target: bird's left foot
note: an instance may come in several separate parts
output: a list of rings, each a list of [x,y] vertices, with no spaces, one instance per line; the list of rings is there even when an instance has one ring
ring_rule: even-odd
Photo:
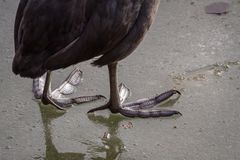
[[[175,115],[183,115],[178,111],[173,110],[169,110],[151,109],[155,106],[168,99],[174,95],[174,94],[178,94],[180,97],[181,93],[179,91],[175,90],[170,90],[159,95],[149,98],[141,99],[135,102],[124,103],[125,100],[129,97],[130,93],[130,91],[125,85],[121,84],[119,87],[119,91],[120,105],[115,108],[119,108],[117,109],[111,109],[114,107],[110,106],[114,103],[110,101],[106,104],[102,106],[97,108],[92,109],[87,113],[91,113],[100,110],[106,109],[110,109],[111,112],[115,113],[119,113],[127,117],[139,117],[143,118],[156,117],[167,117]]]
[[[45,77],[43,76],[39,78],[34,79],[33,82],[33,88],[32,90],[36,99],[41,99],[44,104],[51,104],[57,108],[61,110],[64,110],[70,107],[74,104],[78,104],[88,102],[94,101],[105,97],[101,95],[87,96],[73,97],[75,98],[65,96],[73,94],[76,87],[77,86],[81,83],[82,79],[82,72],[78,69],[73,70],[71,73],[62,84],[53,91],[50,90],[51,86],[49,86],[49,91],[46,93],[43,92],[44,88],[45,81]]]

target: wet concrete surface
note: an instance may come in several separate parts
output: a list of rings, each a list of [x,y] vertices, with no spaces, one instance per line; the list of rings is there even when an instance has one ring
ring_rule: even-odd
[[[119,81],[124,83],[133,91],[129,101],[144,97],[148,97],[172,88],[182,90],[182,96],[176,101],[170,101],[160,106],[178,110],[184,115],[180,117],[147,119],[136,118],[132,119],[110,114],[107,110],[88,115],[85,113],[90,109],[106,102],[101,101],[75,106],[66,112],[58,111],[50,106],[44,106],[33,100],[31,90],[32,81],[15,76],[11,71],[11,64],[14,53],[13,48],[13,26],[17,3],[13,0],[0,0],[0,123],[0,160],[26,160],[43,159],[47,160],[114,159],[132,160],[137,159],[141,160],[148,159],[154,160],[158,159],[199,160],[205,159],[218,160],[238,160],[240,156],[240,124],[240,42],[240,1],[236,0],[224,1],[230,4],[230,13],[221,16],[205,14],[203,7],[217,0],[184,0],[180,1],[172,0],[162,0],[156,21],[144,41],[134,53],[120,63],[119,68]],[[106,67],[100,68],[92,67],[89,61],[78,65],[84,74],[84,81],[78,88],[77,94],[86,95],[102,94],[109,97],[108,75]],[[54,87],[61,82],[73,68],[69,67],[68,69],[56,71],[54,75]]]

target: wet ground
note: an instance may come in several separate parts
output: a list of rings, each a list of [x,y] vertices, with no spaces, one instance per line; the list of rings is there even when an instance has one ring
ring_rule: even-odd
[[[0,160],[69,160],[92,159],[103,159],[142,160],[146,159],[197,160],[209,159],[214,160],[237,160],[240,156],[240,124],[240,26],[240,0],[227,0],[230,4],[230,13],[223,15],[209,15],[204,13],[204,6],[218,0],[183,0],[179,1],[173,0],[162,0],[158,16],[151,30],[142,44],[132,55],[120,63],[119,72],[119,81],[125,83],[132,91],[132,95],[129,100],[133,100],[144,97],[148,97],[172,88],[182,90],[182,95],[177,101],[171,100],[160,106],[178,110],[184,115],[180,117],[147,119],[136,118],[132,119],[111,114],[107,111],[98,112],[94,115],[87,115],[86,112],[90,109],[106,102],[102,101],[75,106],[66,112],[61,112],[50,106],[44,106],[33,100],[31,90],[32,80],[14,76],[10,69],[13,56],[13,25],[17,4],[16,0],[0,0],[0,129]],[[89,66],[89,62],[78,65],[84,73],[84,80],[76,93],[83,95],[102,94],[109,97],[106,66],[100,69]],[[61,82],[72,69],[71,67],[65,70],[54,72],[54,86]]]

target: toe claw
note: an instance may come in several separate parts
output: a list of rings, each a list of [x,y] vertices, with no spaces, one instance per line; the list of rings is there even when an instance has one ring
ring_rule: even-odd
[[[176,94],[182,95],[180,91],[176,90],[172,90],[174,94],[178,93]]]
[[[164,117],[169,117],[174,115],[178,115],[182,116],[182,115],[179,111],[171,110],[161,110],[162,114],[161,112],[163,118]]]
[[[175,94],[177,94],[181,95],[181,93],[177,90],[170,90],[168,91],[163,93],[155,97],[157,103],[158,103],[162,102],[166,100]]]
[[[87,112],[88,113],[92,113],[96,111],[103,110],[109,108],[109,106],[110,105],[106,104],[105,105],[95,108],[92,109]]]

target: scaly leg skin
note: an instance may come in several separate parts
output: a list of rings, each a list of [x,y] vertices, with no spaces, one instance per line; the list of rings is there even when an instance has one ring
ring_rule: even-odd
[[[79,69],[75,69],[59,87],[52,92],[51,89],[51,85],[50,81],[51,81],[50,75],[51,77],[51,72],[49,71],[47,72],[46,81],[44,77],[41,77],[33,80],[33,89],[34,97],[37,99],[42,99],[43,104],[51,104],[55,106],[57,108],[61,110],[64,110],[70,107],[74,104],[78,104],[82,103],[89,102],[100,99],[105,97],[101,95],[89,96],[85,96],[77,97],[73,98],[65,97],[65,95],[69,95],[73,93],[76,86],[80,84],[82,77],[82,73]]]
[[[45,83],[44,87],[43,94],[41,97],[42,103],[46,105],[49,104],[51,104],[59,109],[61,109],[62,111],[63,108],[55,103],[53,100],[52,98],[51,100],[49,93],[50,89],[51,75],[51,71],[47,71],[47,74]]]
[[[100,110],[106,109],[108,108],[113,113],[119,113],[127,117],[139,117],[143,118],[156,117],[167,117],[171,116],[176,115],[176,114],[181,115],[181,113],[177,111],[173,110],[164,110],[150,109],[152,108],[158,104],[166,100],[175,94],[177,94],[181,95],[180,91],[174,90],[170,90],[166,92],[156,96],[152,98],[142,100],[134,102],[132,102],[124,104],[124,103],[120,101],[121,96],[119,96],[119,91],[117,85],[117,63],[113,63],[108,65],[109,72],[110,86],[110,99],[108,103],[102,106],[97,108],[92,109],[87,113],[91,113]]]

